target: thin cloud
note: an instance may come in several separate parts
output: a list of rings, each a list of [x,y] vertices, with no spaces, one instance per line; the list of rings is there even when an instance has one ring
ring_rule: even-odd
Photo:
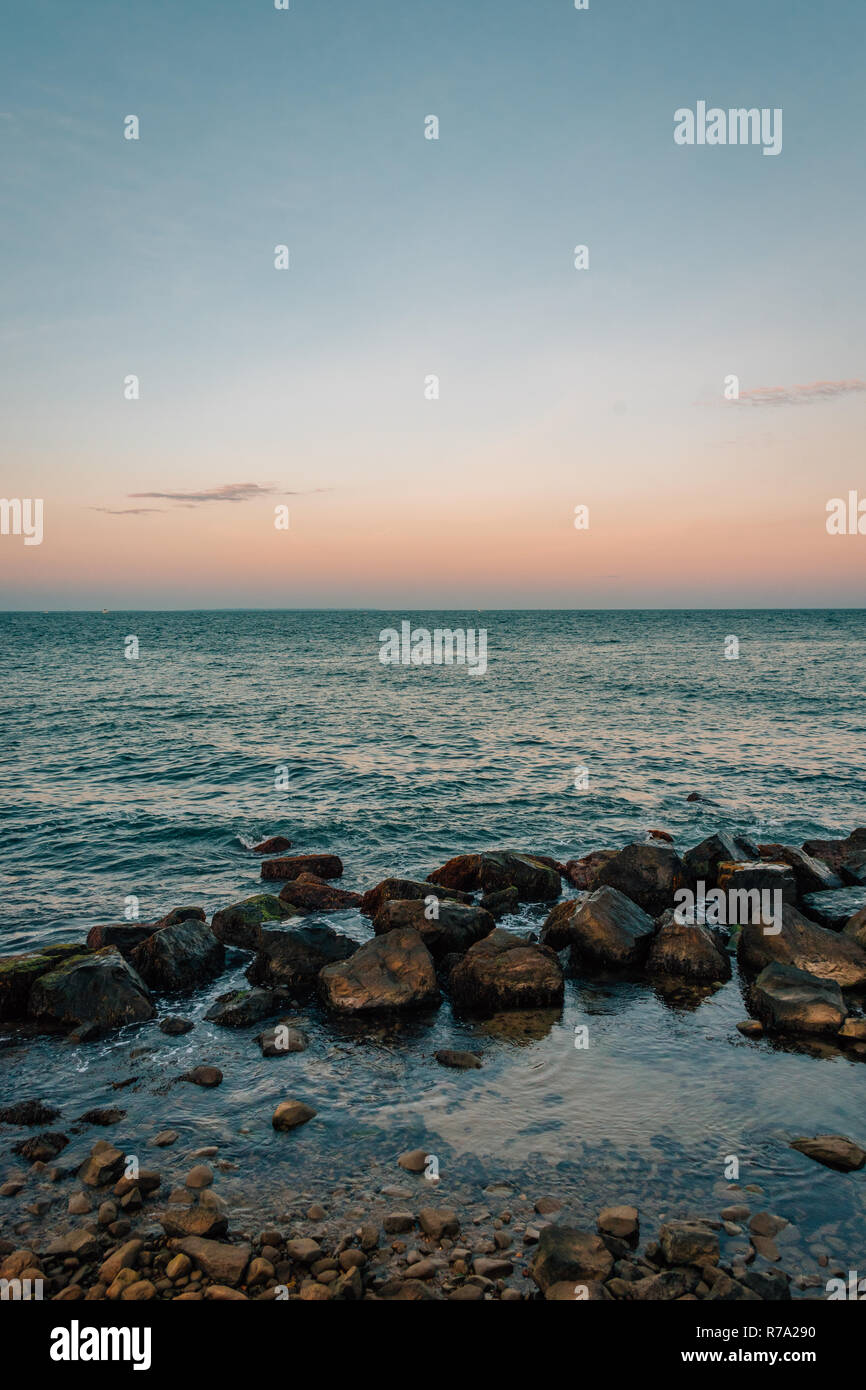
[[[235,503],[244,502],[262,496],[269,496],[283,491],[272,484],[242,483],[235,483],[199,491],[153,491],[128,494],[130,498],[167,500],[183,506],[193,506],[211,502],[228,502]],[[285,495],[299,495],[294,492]]]
[[[88,509],[106,514],[113,515],[146,515],[162,512],[166,509],[160,508],[143,508],[115,509],[103,507],[92,507]]]
[[[819,401],[834,399],[848,395],[866,392],[866,381],[859,379],[849,379],[836,381],[818,381],[808,384],[789,387],[760,387],[740,392],[736,403],[760,407],[811,404]]]

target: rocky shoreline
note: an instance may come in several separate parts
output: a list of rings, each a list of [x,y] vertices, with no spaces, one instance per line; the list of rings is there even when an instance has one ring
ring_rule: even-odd
[[[237,952],[246,952],[248,987],[220,995],[205,1017],[221,1028],[246,1031],[264,1066],[309,1044],[296,1006],[314,998],[334,1021],[422,1015],[448,999],[455,1014],[487,1017],[510,1011],[556,1010],[563,1002],[565,977],[646,982],[657,990],[708,997],[738,970],[750,1016],[737,1025],[744,1037],[787,1040],[866,1060],[866,828],[843,839],[807,841],[800,849],[717,832],[680,855],[664,830],[649,831],[645,841],[561,862],[543,854],[501,850],[455,856],[423,879],[390,878],[361,893],[340,888],[344,864],[334,853],[290,855],[291,843],[280,835],[255,846],[264,883],[281,885],[208,914],[200,907],[175,907],[157,922],[95,925],[84,942],[66,942],[0,959],[0,1029],[17,1037],[55,1034],[82,1044],[149,1020],[178,1036],[194,1028],[176,1009],[184,993],[219,978]],[[137,1154],[100,1140],[84,1163],[63,1167],[68,1135],[54,1127],[59,1113],[31,1095],[0,1109],[0,1131],[17,1163],[0,1184],[0,1198],[27,1198],[27,1220],[10,1239],[0,1222],[0,1280],[41,1281],[42,1296],[60,1299],[497,1299],[746,1300],[828,1295],[815,1276],[781,1269],[786,1217],[754,1208],[748,1192],[729,1183],[730,1200],[692,1220],[665,1220],[641,1252],[639,1211],[613,1194],[591,1230],[564,1222],[557,1193],[491,1192],[488,1212],[436,1204],[437,1180],[423,1148],[394,1157],[400,1171],[363,1205],[343,1205],[334,1193],[293,1212],[288,1228],[240,1231],[218,1189],[219,1145],[206,1145],[185,1155],[192,1166],[182,1173],[141,1166]],[[827,1168],[856,1172],[866,1164],[866,1152],[845,1135],[803,1135],[790,1147]],[[269,1118],[286,1143],[316,1116],[315,1097],[299,1098],[289,1088]],[[364,943],[310,917],[362,912],[373,929]],[[546,914],[539,930],[519,934],[501,924],[526,903]],[[447,1047],[434,1054],[439,1065],[476,1071],[484,1062],[475,1052]],[[205,1059],[175,1079],[205,1088],[221,1085],[223,1073]],[[78,1118],[88,1124],[119,1125],[124,1111],[95,1109]],[[828,1279],[845,1275],[832,1249],[817,1257]],[[150,1137],[154,1148],[170,1150],[179,1136],[169,1129]],[[742,910],[736,921],[712,908],[713,896]],[[772,894],[779,912],[770,920],[753,909]]]

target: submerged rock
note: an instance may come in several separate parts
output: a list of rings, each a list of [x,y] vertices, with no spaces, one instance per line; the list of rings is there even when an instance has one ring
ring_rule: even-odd
[[[280,1010],[284,1002],[282,996],[272,991],[255,988],[251,990],[236,990],[220,996],[204,1017],[224,1027],[241,1028],[263,1020]]]
[[[369,917],[375,917],[385,902],[393,899],[408,900],[423,900],[433,895],[440,900],[458,901],[468,903],[472,901],[471,894],[449,889],[427,881],[393,877],[384,880],[362,895],[360,911]]]
[[[561,878],[557,869],[537,858],[509,850],[455,856],[428,876],[428,882],[463,891],[481,890],[488,893],[512,887],[516,889],[520,901],[553,901],[559,896],[561,889]]]
[[[374,932],[381,935],[398,928],[410,927],[418,932],[427,948],[436,959],[453,952],[462,953],[496,927],[493,917],[481,907],[446,901],[433,897],[427,901],[391,899],[383,903],[373,920]]]
[[[545,1008],[561,1004],[564,993],[563,971],[555,953],[547,947],[528,942],[501,928],[495,930],[471,947],[463,958],[454,965],[448,977],[448,988],[456,1005],[492,1013],[502,1010]]]
[[[842,1135],[821,1135],[810,1138],[803,1137],[793,1141],[789,1146],[825,1166],[841,1171],[847,1172],[860,1170],[866,1163],[866,1152],[851,1140]]]
[[[738,936],[737,953],[739,964],[747,973],[757,973],[767,965],[774,963],[792,966],[822,979],[835,981],[841,988],[866,988],[866,953],[854,939],[818,926],[789,904],[783,906],[781,928],[778,932],[755,923],[742,925]]]
[[[305,1124],[315,1117],[317,1112],[310,1106],[302,1102],[294,1100],[287,1100],[278,1104],[272,1118],[273,1129],[280,1131],[288,1131]]]
[[[323,925],[261,932],[256,957],[245,973],[251,984],[293,991],[314,988],[322,967],[349,959],[358,949],[358,942]]]
[[[821,978],[789,965],[774,963],[764,968],[753,983],[749,992],[750,1008],[767,1027],[779,1032],[797,1034],[836,1034],[844,1022],[848,1012],[839,986],[831,980]]]
[[[320,991],[324,1002],[333,1009],[346,1013],[422,1008],[437,1005],[440,1001],[433,959],[418,932],[410,928],[394,930],[365,943],[348,959],[325,967],[319,975]]]
[[[53,1107],[47,1106],[39,1100],[30,1099],[25,1101],[21,1101],[0,1109],[0,1123],[18,1126],[33,1126],[50,1123],[56,1119],[60,1112]]]
[[[293,915],[292,907],[283,903],[277,896],[270,894],[257,894],[220,910],[213,915],[210,929],[221,943],[243,949],[256,950],[262,926],[277,921],[282,921]]]
[[[186,918],[161,929],[133,950],[131,959],[141,976],[151,988],[163,992],[176,992],[187,990],[207,981],[221,972],[224,966],[224,947],[206,924],[197,918]]]
[[[633,970],[642,967],[647,957],[655,932],[655,924],[633,899],[614,888],[605,885],[586,897],[559,904],[550,914],[542,929],[541,940],[546,944],[571,945],[573,965],[576,970],[585,967],[620,970]]]
[[[689,885],[689,874],[672,846],[660,843],[635,843],[627,846],[602,865],[596,877],[597,888],[607,887],[615,889],[630,898],[650,916],[657,916],[672,904],[675,892]]]
[[[730,979],[732,972],[729,957],[720,947],[716,938],[708,928],[700,923],[678,922],[672,910],[663,915],[648,954],[646,965],[648,974],[680,978],[698,984],[706,984]]]
[[[264,1057],[282,1056],[294,1052],[305,1051],[309,1045],[307,1034],[284,1019],[261,1033],[256,1039]]]
[[[30,992],[29,1007],[31,1017],[44,1024],[73,1026],[88,1021],[108,1029],[153,1018],[155,1011],[145,984],[137,972],[128,964],[113,946],[82,956],[73,956],[58,967],[40,975]]]
[[[481,1058],[471,1052],[447,1049],[440,1049],[434,1053],[435,1060],[441,1065],[458,1070],[479,1069],[482,1065]]]
[[[285,837],[280,835],[276,835],[267,838],[255,845],[251,847],[251,852],[258,854],[281,854],[288,850],[292,847],[292,841]]]
[[[267,880],[294,880],[306,871],[322,879],[330,879],[342,877],[343,865],[340,858],[333,854],[306,854],[290,857],[282,857],[264,861],[261,866],[261,877]]]

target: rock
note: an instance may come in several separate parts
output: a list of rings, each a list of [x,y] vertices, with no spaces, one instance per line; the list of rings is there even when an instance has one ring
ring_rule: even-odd
[[[133,1268],[143,1247],[142,1239],[133,1238],[124,1244],[103,1262],[99,1270],[99,1280],[107,1286],[111,1285],[121,1270],[127,1268]]]
[[[41,974],[32,987],[29,1000],[30,1015],[41,1023],[70,1025],[91,1021],[103,1027],[116,1027],[153,1018],[155,1011],[143,980],[113,946],[82,956],[73,956],[48,972]]]
[[[750,1006],[765,1026],[777,1032],[796,1034],[834,1034],[838,1032],[848,1014],[839,985],[831,980],[823,979],[791,966],[774,963],[765,968],[753,983],[749,992]]]
[[[281,854],[292,848],[292,842],[284,836],[277,835],[270,837],[251,847],[251,852],[264,855],[271,854]]]
[[[791,966],[825,980],[833,980],[842,988],[863,988],[866,984],[866,952],[853,939],[818,926],[787,903],[782,910],[781,930],[776,933],[766,931],[760,924],[743,924],[738,937],[737,955],[741,968],[748,973],[756,973],[772,963]]]
[[[719,1244],[717,1234],[707,1225],[700,1221],[676,1220],[663,1224],[660,1229],[659,1242],[662,1258],[670,1266],[715,1264],[719,1261]]]
[[[798,898],[810,893],[838,888],[842,886],[842,879],[829,868],[826,863],[809,855],[802,850],[775,843],[758,845],[761,858],[769,861],[788,865],[793,872]]]
[[[151,1141],[152,1145],[158,1147],[164,1147],[172,1145],[179,1137],[178,1132],[171,1129],[167,1129],[159,1132]]]
[[[703,881],[709,889],[718,886],[718,867],[723,862],[734,862],[759,859],[758,847],[746,838],[732,835],[725,832],[718,832],[703,840],[683,855],[683,866],[693,882]]]
[[[456,856],[429,875],[427,882],[462,891],[482,890],[485,894],[514,886],[520,901],[554,901],[561,892],[561,874],[537,858],[510,850],[502,850],[476,854]]]
[[[866,1163],[866,1152],[851,1140],[841,1135],[820,1135],[810,1138],[804,1137],[793,1141],[789,1146],[823,1165],[839,1171],[849,1172],[861,1169]]]
[[[418,1214],[418,1223],[422,1231],[438,1244],[444,1237],[455,1238],[459,1235],[460,1225],[456,1212],[450,1209],[428,1207],[420,1210]]]
[[[442,901],[431,896],[430,901],[390,899],[384,903],[373,919],[374,930],[378,936],[396,929],[411,928],[418,932],[424,944],[436,960],[448,954],[464,952],[475,942],[493,931],[495,924],[494,918],[480,907],[453,902]]]
[[[190,1189],[194,1190],[198,1190],[210,1187],[214,1180],[214,1175],[212,1169],[206,1165],[203,1164],[195,1166],[190,1170],[185,1179],[185,1186]]]
[[[732,970],[727,953],[721,949],[711,931],[700,923],[678,922],[672,909],[661,917],[657,933],[651,945],[646,964],[647,972],[651,975],[674,977],[698,984],[705,984],[731,979]]]
[[[517,889],[510,887],[482,895],[480,902],[480,908],[490,914],[494,921],[499,921],[503,916],[515,914],[519,907],[519,899]]]
[[[256,958],[245,973],[251,984],[297,992],[314,988],[323,967],[347,960],[358,951],[358,943],[326,926],[310,926],[281,931],[277,930],[261,931]]]
[[[126,1111],[118,1108],[93,1108],[80,1116],[78,1122],[107,1127],[119,1123],[126,1115]]]
[[[866,908],[861,908],[849,918],[843,929],[843,935],[851,938],[862,948],[866,948]]]
[[[637,1301],[669,1301],[682,1299],[692,1293],[700,1281],[699,1271],[686,1268],[665,1270],[657,1274],[646,1276],[630,1285],[630,1298]]]
[[[249,1026],[279,1012],[283,1002],[282,997],[272,991],[255,988],[251,990],[235,990],[221,996],[204,1016],[206,1020],[212,1021],[223,1027],[239,1028]]]
[[[109,946],[115,947],[128,962],[131,958],[132,951],[150,937],[156,929],[155,923],[126,923],[93,926],[89,931],[86,939],[87,947],[94,951]]]
[[[285,1022],[281,1022],[268,1029],[256,1038],[264,1057],[282,1056],[294,1052],[300,1052],[306,1050],[309,1045],[307,1035],[301,1030]]]
[[[596,1234],[561,1225],[550,1224],[543,1228],[529,1268],[529,1275],[543,1293],[556,1284],[566,1282],[573,1284],[588,1281],[604,1282],[613,1269],[613,1257],[601,1238]]]
[[[763,1025],[760,1021],[748,1019],[737,1023],[736,1027],[739,1032],[745,1036],[762,1036],[764,1031]]]
[[[196,1237],[171,1240],[171,1247],[188,1256],[207,1277],[222,1285],[234,1286],[239,1283],[250,1259],[251,1248],[248,1243],[234,1245]]]
[[[155,923],[155,929],[159,930],[186,921],[194,921],[207,922],[207,914],[201,906],[187,906],[185,907],[177,907],[171,910],[162,918]]]
[[[863,856],[866,851],[866,828],[858,827],[845,839],[814,839],[804,842],[802,849],[809,855],[823,861],[846,882],[858,883],[863,881],[859,874]]]
[[[507,1277],[513,1273],[514,1267],[512,1262],[505,1259],[480,1255],[473,1258],[473,1270],[475,1274],[491,1280]]]
[[[637,1246],[639,1239],[639,1220],[637,1208],[627,1205],[604,1208],[598,1216],[598,1233],[603,1236],[607,1235],[623,1241],[633,1248]]]
[[[432,884],[425,881],[399,878],[388,878],[361,896],[360,911],[369,917],[375,917],[385,902],[392,899],[411,900],[423,900],[433,895],[440,900],[471,902],[471,894],[447,889],[437,884]]]
[[[856,1018],[848,1017],[840,1029],[838,1036],[839,1038],[859,1042],[866,1041],[866,1018]]]
[[[302,1102],[293,1100],[287,1100],[278,1104],[272,1118],[273,1129],[280,1131],[288,1131],[305,1124],[315,1117],[317,1112],[311,1107]]]
[[[464,1051],[445,1049],[440,1049],[434,1053],[435,1059],[440,1065],[461,1070],[482,1068],[482,1061],[476,1054]]]
[[[365,943],[349,959],[326,966],[319,975],[320,990],[323,1000],[330,1008],[346,1013],[429,1007],[438,1005],[440,999],[433,960],[418,932],[408,928],[392,931]]]
[[[728,896],[728,925],[762,922],[762,893],[781,894],[779,901],[795,905],[797,900],[797,891],[793,871],[788,865],[758,861],[721,862],[717,869],[717,887]],[[770,895],[770,920],[777,899]]]
[[[322,1254],[320,1245],[315,1241],[309,1238],[297,1238],[287,1241],[286,1246],[288,1258],[296,1263],[313,1264]]]
[[[282,921],[294,915],[292,907],[273,895],[264,893],[251,896],[216,912],[212,918],[211,929],[215,937],[224,944],[250,950],[257,950],[262,926],[273,922]]]
[[[181,1079],[206,1088],[214,1087],[222,1083],[223,1074],[218,1067],[206,1065],[199,1065],[182,1075]]]
[[[90,1230],[80,1229],[67,1232],[51,1241],[45,1250],[45,1258],[68,1258],[74,1257],[82,1261],[90,1260],[99,1253],[99,1244],[97,1238]]]
[[[334,887],[313,873],[303,872],[284,886],[280,893],[280,900],[288,909],[300,915],[312,912],[341,911],[360,908],[363,895]]]
[[[789,1225],[788,1220],[767,1212],[758,1212],[749,1221],[749,1229],[752,1235],[773,1238]]]
[[[555,1007],[562,1003],[564,992],[563,972],[555,953],[546,947],[533,944],[499,927],[471,947],[464,957],[455,964],[448,977],[448,987],[455,1005],[494,1013],[501,1010]]]
[[[597,877],[601,867],[618,854],[618,850],[603,850],[592,852],[580,858],[567,861],[564,867],[564,875],[573,886],[581,890],[594,891],[597,886]]]
[[[228,1226],[228,1218],[224,1205],[212,1194],[207,1194],[212,1200],[187,1206],[178,1205],[167,1208],[161,1218],[161,1224],[168,1237],[196,1237],[206,1239],[214,1239],[226,1234]]]
[[[161,1019],[159,1025],[160,1031],[171,1036],[183,1035],[192,1030],[194,1026],[193,1022],[178,1016],[168,1015]]]
[[[331,854],[307,854],[290,857],[282,857],[263,861],[261,867],[261,877],[266,880],[295,880],[304,872],[311,873],[321,879],[330,879],[342,877],[344,865],[338,856]]]
[[[126,1166],[123,1152],[106,1141],[100,1140],[95,1143],[89,1156],[79,1170],[79,1176],[86,1185],[93,1187],[101,1187],[117,1181]]]
[[[423,1148],[419,1148],[405,1152],[399,1156],[397,1161],[399,1166],[407,1171],[415,1173],[421,1173],[425,1170],[427,1157],[427,1150]]]
[[[26,1018],[31,990],[38,979],[49,972],[54,971],[62,964],[76,958],[88,956],[87,948],[80,943],[63,943],[34,952],[26,952],[0,958],[0,1023]]]
[[[558,949],[568,945],[572,947],[572,963],[577,970],[585,966],[605,969],[638,970],[646,960],[655,931],[654,922],[631,898],[614,888],[605,885],[588,896],[558,904],[548,916],[541,933],[541,941]]]
[[[385,1214],[381,1223],[386,1234],[397,1234],[412,1230],[415,1224],[415,1218],[410,1212],[402,1211]]]
[[[48,1162],[59,1154],[69,1141],[64,1134],[56,1132],[45,1132],[27,1139],[16,1142],[12,1147],[12,1151],[32,1163],[39,1162]]]
[[[51,1123],[60,1115],[59,1109],[44,1105],[41,1101],[30,1099],[0,1109],[0,1123],[17,1126],[33,1126]]]
[[[151,988],[164,992],[175,992],[189,989],[207,981],[221,972],[224,966],[224,947],[206,924],[195,918],[188,918],[160,929],[132,952],[132,961],[142,977]]]
[[[673,847],[659,843],[636,843],[627,846],[601,866],[596,878],[597,889],[608,887],[616,890],[630,898],[650,916],[657,916],[673,903],[674,894],[680,889],[689,886],[689,874]]]

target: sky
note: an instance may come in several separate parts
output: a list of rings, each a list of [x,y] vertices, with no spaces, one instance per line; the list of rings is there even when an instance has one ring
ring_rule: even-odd
[[[0,609],[267,607],[532,608],[863,606],[866,535],[828,535],[827,501],[866,487],[866,278],[863,273],[866,10],[861,0],[728,0],[593,0],[579,12],[571,0],[298,0],[278,11],[271,0],[5,0],[0,80],[0,496],[43,500],[43,543],[0,534]],[[675,111],[706,106],[782,109],[783,148],[675,144]],[[127,116],[138,116],[139,139],[123,138]],[[588,246],[588,269],[575,269],[575,246]],[[275,247],[285,245],[290,268],[275,268]],[[575,507],[588,507],[588,528],[575,528]],[[138,377],[139,399],[124,397],[128,377]],[[724,398],[729,377],[738,378],[739,400]],[[439,139],[424,138],[435,114]]]

